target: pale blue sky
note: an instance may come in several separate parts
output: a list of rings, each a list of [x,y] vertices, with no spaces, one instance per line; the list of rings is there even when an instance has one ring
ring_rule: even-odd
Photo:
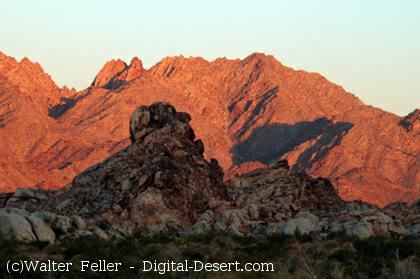
[[[230,58],[242,58],[256,51],[272,54],[284,64],[299,69],[318,72],[358,96],[367,103],[404,116],[420,105],[420,1],[376,1],[372,0],[348,1],[226,1],[104,1],[50,1],[11,1],[0,0],[0,50],[19,59],[25,56],[40,63],[58,84],[72,86],[81,89],[87,87],[103,64],[112,58],[121,58],[128,61],[134,56],[141,58],[147,68],[162,58],[169,55],[201,56],[208,59],[224,56]]]

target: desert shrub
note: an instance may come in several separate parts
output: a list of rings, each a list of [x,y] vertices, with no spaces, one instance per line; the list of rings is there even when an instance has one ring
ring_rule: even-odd
[[[203,233],[201,234],[194,234],[186,237],[185,240],[185,241],[190,242],[195,242],[205,244],[210,244],[218,235],[215,233]]]
[[[242,239],[237,237],[236,236],[235,241],[241,245],[241,249],[248,255],[254,255],[254,258],[263,260],[270,259],[276,259],[282,257],[292,245],[296,240],[294,237],[276,234],[265,237],[248,238],[248,237]]]
[[[409,257],[419,258],[420,244],[419,240],[413,239],[405,239],[401,240],[397,239],[392,239],[381,237],[371,237],[373,238],[361,239],[353,239],[351,242],[351,246],[346,246],[342,248],[336,249],[328,255],[328,258],[338,262],[344,266],[344,274],[353,278],[357,278],[361,274],[365,274],[367,278],[377,278],[381,276],[384,270],[392,274],[396,273],[396,265],[399,260],[403,260]]]
[[[145,235],[141,233],[137,233],[132,236],[133,237],[128,237],[131,241],[135,241],[140,244],[146,244],[150,243],[159,244],[165,244],[173,241],[175,236],[171,236],[165,233],[160,232],[150,235]]]
[[[67,239],[63,241],[61,253],[63,254],[66,259],[70,259],[77,255],[83,255],[87,257],[95,258],[108,258],[110,253],[112,253],[109,248],[110,248],[111,244],[97,237],[91,236],[84,237],[77,239]]]
[[[386,259],[395,259],[396,253],[398,253],[398,256],[402,259],[411,256],[415,256],[420,257],[420,240],[412,239],[403,240],[397,239],[389,239],[381,237],[373,237],[367,239],[354,241],[354,246],[358,253],[363,257],[380,257]]]
[[[414,256],[410,256],[402,260],[398,258],[397,259],[395,263],[395,270],[383,269],[381,278],[386,279],[415,279],[419,277],[420,273],[420,263],[419,259]]]

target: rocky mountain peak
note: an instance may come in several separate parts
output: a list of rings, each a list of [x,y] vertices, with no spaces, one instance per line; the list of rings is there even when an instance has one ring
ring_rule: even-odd
[[[96,76],[92,84],[92,86],[99,87],[106,87],[115,76],[120,73],[125,69],[126,69],[127,65],[123,60],[117,59],[118,60],[113,59],[113,60],[106,62],[99,72]]]
[[[40,64],[32,61],[25,57],[19,62],[18,62],[12,57],[7,56],[1,52],[0,57],[0,75],[4,77],[7,81],[7,83],[11,84],[17,87],[20,92],[43,105],[50,106],[59,101],[59,88],[51,78],[44,70]]]
[[[115,60],[108,61],[99,72],[93,81],[92,86],[96,87],[100,87],[108,89],[115,89],[128,82],[135,79],[140,76],[144,69],[142,63],[140,59],[135,56],[131,61],[130,65],[128,65],[123,61],[119,59]]]
[[[400,125],[401,125],[407,129],[407,131],[417,131],[420,127],[420,109],[415,109],[415,110],[406,116],[400,121]]]
[[[180,56],[167,57],[163,59],[151,68],[150,72],[154,75],[165,78],[171,78],[177,75],[178,71],[186,69],[190,69],[192,71],[196,71],[211,64],[209,62],[201,57],[195,57],[191,56],[189,57],[185,57],[182,55],[178,55]]]
[[[263,67],[276,67],[283,66],[280,61],[276,60],[276,59],[273,55],[269,55],[262,53],[255,52],[246,57],[242,60],[242,65],[251,65],[256,68]]]
[[[3,75],[7,73],[12,67],[16,66],[17,62],[14,58],[8,56],[1,52],[0,53],[0,75]]]
[[[253,53],[247,56],[244,60],[250,60],[267,61],[274,61],[279,62],[279,61],[275,59],[273,55],[268,55],[264,53],[256,52]]]
[[[116,76],[116,77],[111,81],[117,85],[117,87],[124,83],[131,81],[137,78],[142,74],[144,70],[142,62],[138,57],[134,57],[131,61],[129,66],[127,66],[125,70]]]
[[[28,72],[25,74],[29,74],[35,76],[33,77],[41,78],[43,83],[49,83],[51,87],[55,87],[59,88],[57,86],[51,78],[50,75],[45,72],[43,68],[40,64],[36,62],[32,62],[29,58],[25,57],[23,57],[19,64],[21,65],[23,71]]]
[[[142,69],[143,67],[142,61],[137,57],[133,57],[130,63],[129,67],[133,68]]]
[[[23,57],[20,62],[22,65],[31,65],[36,64],[40,65],[38,63],[34,63],[31,61],[30,61],[28,57]]]

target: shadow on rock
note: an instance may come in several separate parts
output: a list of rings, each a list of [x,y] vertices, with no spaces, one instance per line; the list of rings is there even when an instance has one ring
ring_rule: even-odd
[[[272,163],[285,154],[291,151],[306,141],[318,138],[315,143],[302,153],[299,158],[297,164],[297,169],[303,169],[308,167],[316,161],[322,158],[330,150],[340,142],[342,138],[354,125],[348,122],[341,122],[333,123],[329,120],[325,118],[320,118],[313,121],[304,121],[293,124],[271,124],[255,128],[249,138],[233,147],[231,151],[234,157],[234,164],[239,165],[246,162],[250,162],[259,161],[265,164]],[[313,153],[317,156],[312,157]]]

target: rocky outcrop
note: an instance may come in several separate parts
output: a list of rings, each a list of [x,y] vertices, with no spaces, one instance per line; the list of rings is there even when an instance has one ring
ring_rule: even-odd
[[[223,181],[223,172],[215,158],[208,161],[204,158],[204,145],[196,136],[190,124],[191,116],[184,112],[179,112],[169,103],[156,103],[149,106],[141,106],[132,113],[129,123],[131,144],[125,149],[76,176],[71,185],[56,191],[48,191],[40,189],[20,189],[12,194],[3,195],[4,208],[0,212],[0,226],[2,234],[24,240],[36,240],[52,242],[56,239],[94,235],[104,239],[119,237],[137,232],[148,234],[163,232],[178,235],[188,235],[214,232],[240,235],[295,234],[323,236],[333,233],[344,233],[350,236],[364,238],[372,236],[389,236],[394,237],[419,236],[420,202],[409,205],[401,203],[391,204],[383,209],[361,202],[347,202],[342,200],[329,180],[291,171],[287,161],[281,160],[260,169]]]
[[[278,232],[287,235],[297,235],[295,234],[305,235],[320,231],[319,219],[318,217],[310,213],[304,212],[298,214],[293,218],[289,220],[282,226],[281,227],[281,231]]]
[[[61,191],[43,204],[42,208],[50,211],[55,209],[58,214],[69,216],[76,215],[88,220],[92,220],[96,223],[101,222],[123,233],[131,233],[137,230],[148,232],[178,232],[187,228],[204,212],[218,205],[220,201],[226,199],[226,187],[223,182],[223,173],[216,160],[206,161],[203,157],[204,148],[202,142],[195,138],[194,132],[188,123],[191,119],[187,113],[178,112],[171,105],[164,103],[157,103],[147,107],[140,107],[132,113],[130,123],[131,145],[102,163],[92,167],[79,175],[75,178],[70,188]]]
[[[41,105],[38,103],[45,103],[51,106],[60,100],[60,90],[48,74],[44,72],[44,71],[40,64],[32,62],[26,56],[19,62],[12,58],[0,52],[0,76],[6,79],[11,84],[17,87],[21,93],[31,97],[32,101],[36,103],[36,105]]]
[[[100,87],[108,89],[115,89],[130,81],[135,79],[139,77],[143,70],[143,66],[141,60],[136,57],[131,60],[131,62],[128,66],[124,61],[120,60],[112,60],[106,63],[95,78],[91,86]]]
[[[35,215],[30,215],[26,217],[32,227],[32,229],[37,240],[40,241],[53,243],[55,241],[55,237],[56,237],[54,232],[51,228],[46,222]]]
[[[92,81],[92,86],[99,87],[107,87],[113,78],[124,70],[127,66],[125,62],[119,59],[117,60],[112,60],[107,62],[102,68],[96,76],[93,82]]]
[[[234,178],[227,182],[229,193],[230,207],[220,212],[210,211],[205,212],[187,233],[208,232],[213,230],[220,231],[227,231],[240,235],[271,234],[277,233],[290,235],[299,234],[310,234],[327,235],[331,233],[344,233],[348,235],[363,238],[373,236],[384,236],[399,237],[407,235],[420,235],[415,232],[420,221],[420,212],[417,202],[410,205],[400,203],[396,206],[390,206],[384,209],[360,202],[346,202],[339,197],[337,192],[328,180],[320,178],[314,179],[304,174],[290,172],[286,161],[280,161],[264,169],[260,169]]]
[[[420,109],[417,109],[415,110],[406,116],[400,121],[400,125],[401,125],[406,128],[408,132],[416,133],[417,135],[418,136],[420,132]]]
[[[2,211],[0,214],[0,234],[8,238],[13,238],[18,240],[29,241],[33,241],[37,240],[33,232],[32,227],[29,221],[23,216],[9,211]]]

